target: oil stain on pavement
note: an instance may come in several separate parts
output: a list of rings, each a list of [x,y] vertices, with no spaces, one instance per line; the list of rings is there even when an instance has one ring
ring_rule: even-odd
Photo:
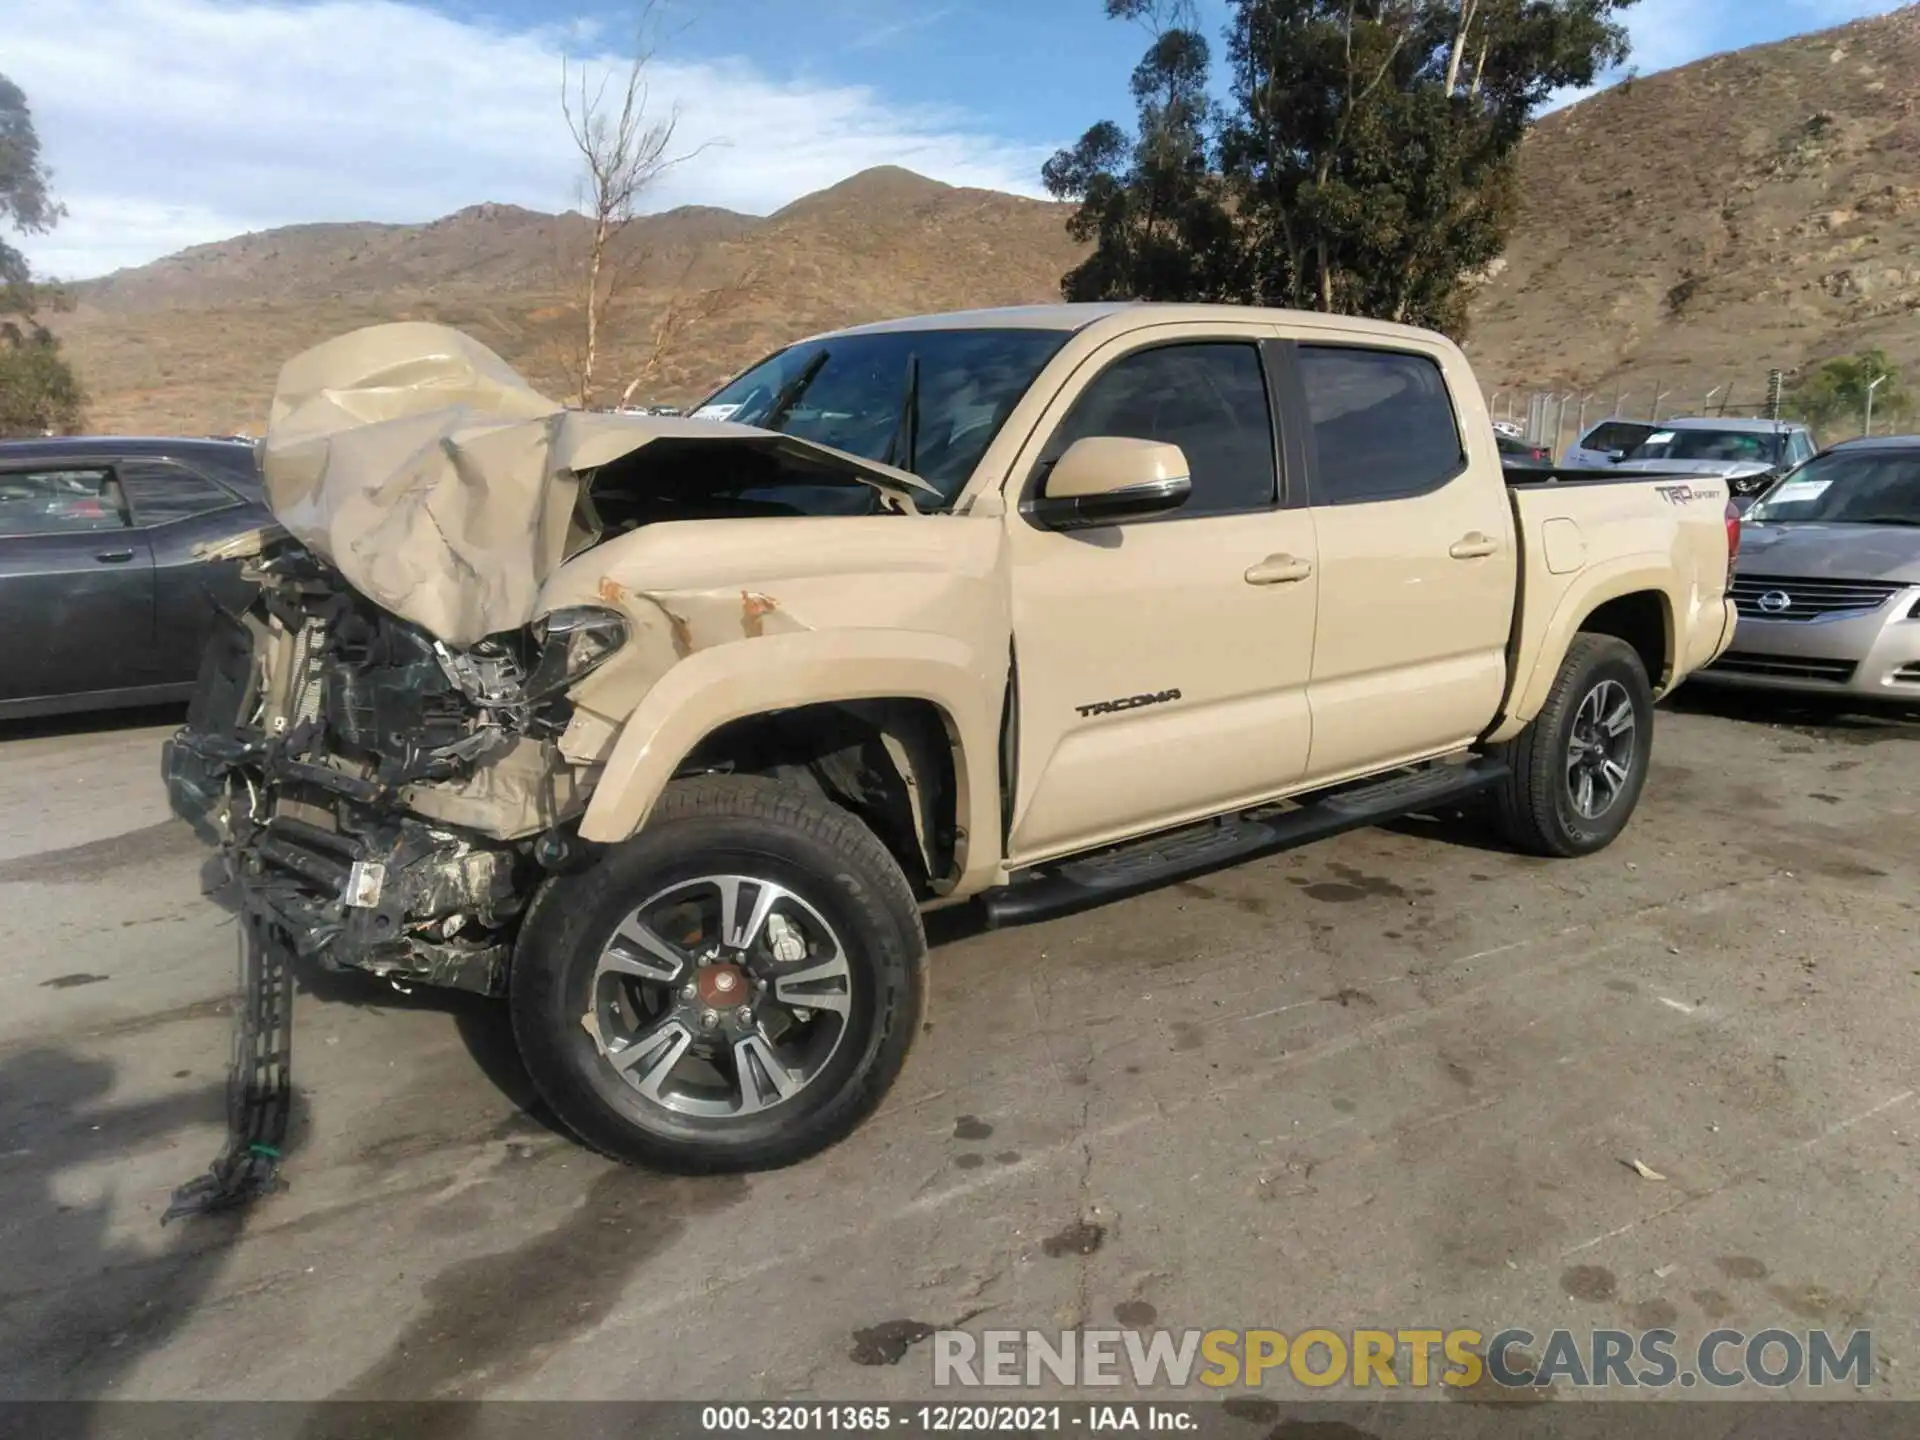
[[[848,1356],[854,1363],[865,1366],[896,1365],[910,1348],[933,1334],[935,1326],[917,1320],[897,1319],[854,1331],[852,1335],[853,1344]]]
[[[1047,1237],[1041,1244],[1042,1253],[1051,1258],[1060,1258],[1072,1255],[1087,1256],[1097,1252],[1104,1240],[1106,1228],[1097,1224],[1082,1221],[1073,1223],[1054,1235]]]

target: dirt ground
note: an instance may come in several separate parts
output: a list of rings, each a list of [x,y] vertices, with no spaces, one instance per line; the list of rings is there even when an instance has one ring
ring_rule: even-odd
[[[168,1194],[218,1151],[236,945],[232,919],[200,892],[205,851],[166,813],[155,752],[173,716],[13,727],[0,753],[0,1397],[926,1398],[931,1357],[873,1343],[887,1322],[1050,1329],[1074,1325],[1576,1328],[1872,1328],[1878,1395],[1920,1396],[1920,1190],[1913,1184],[1919,1064],[1920,725],[1771,707],[1696,691],[1662,713],[1647,800],[1623,842],[1590,861],[1546,864],[1502,853],[1461,823],[1410,822],[1232,870],[1076,918],[995,934],[945,924],[936,940],[934,1017],[892,1099],[854,1139],[806,1166],[751,1178],[692,1183],[623,1171],[574,1148],[541,1122],[492,1006],[333,981],[301,996],[294,1053],[302,1104],[285,1192],[246,1215],[158,1225]]]

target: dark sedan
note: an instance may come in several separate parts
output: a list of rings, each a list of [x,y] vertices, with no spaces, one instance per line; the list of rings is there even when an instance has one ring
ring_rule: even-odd
[[[1519,437],[1496,431],[1496,440],[1504,470],[1553,469],[1552,453]]]
[[[252,445],[228,440],[64,437],[0,442],[0,718],[184,700],[190,696],[215,607],[244,608],[251,594],[236,561],[202,558],[203,547],[273,523],[265,504]]]

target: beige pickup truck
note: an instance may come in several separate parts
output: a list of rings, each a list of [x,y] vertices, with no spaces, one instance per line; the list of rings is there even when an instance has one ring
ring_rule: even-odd
[[[901,1071],[927,999],[925,909],[972,901],[992,924],[1039,919],[1355,827],[1478,799],[1513,846],[1544,856],[1588,855],[1621,833],[1646,781],[1656,698],[1720,654],[1734,632],[1727,580],[1738,534],[1722,481],[1505,476],[1476,380],[1460,350],[1439,335],[1352,319],[1223,307],[1100,305],[1016,309],[904,319],[803,340],[749,369],[688,418],[565,412],[458,331],[417,324],[374,327],[319,346],[285,366],[262,455],[267,491],[280,527],[231,546],[261,590],[208,651],[198,700],[165,760],[176,807],[228,847],[258,942],[305,963],[504,997],[527,1066],[549,1106],[585,1143],[632,1161],[689,1172],[774,1166],[817,1152],[861,1123]]]

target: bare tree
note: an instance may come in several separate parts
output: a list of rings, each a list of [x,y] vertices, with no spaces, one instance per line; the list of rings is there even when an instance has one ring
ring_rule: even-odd
[[[1462,63],[1469,32],[1473,24],[1478,6],[1478,0],[1459,0],[1458,20],[1451,44],[1445,81],[1445,93],[1450,97],[1457,92]]]
[[[561,106],[582,163],[581,198],[590,229],[581,273],[576,277],[584,320],[571,365],[575,403],[586,408],[593,400],[605,321],[617,293],[631,280],[641,258],[621,243],[645,196],[664,172],[689,157],[670,153],[679,118],[677,106],[663,116],[650,113],[649,71],[656,54],[664,7],[658,0],[644,0],[635,28],[634,51],[618,92],[607,94],[617,71],[604,73],[597,84],[590,85],[588,67],[563,59]]]
[[[766,270],[763,258],[750,259],[740,271],[718,285],[695,289],[689,283],[698,255],[688,265],[654,321],[650,348],[619,397],[621,406],[629,405],[640,386],[657,383],[672,352],[695,328],[717,315],[746,301],[758,288]]]

